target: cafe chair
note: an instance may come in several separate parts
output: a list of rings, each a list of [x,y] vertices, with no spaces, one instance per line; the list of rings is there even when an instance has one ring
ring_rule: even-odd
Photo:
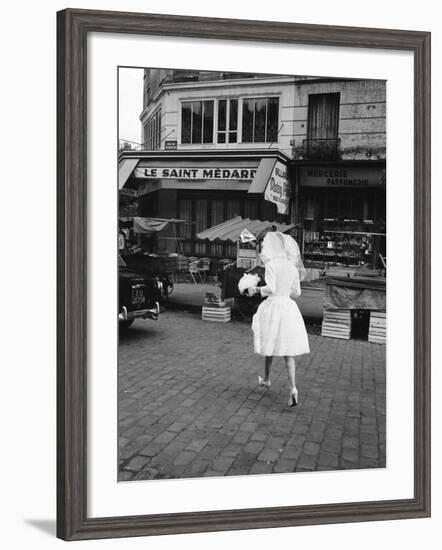
[[[200,273],[201,273],[205,283],[206,280],[206,276],[210,269],[211,260],[208,258],[201,258],[198,263]]]
[[[199,266],[198,265],[198,259],[194,259],[193,261],[190,261],[191,259],[189,258],[189,262],[188,269],[192,279],[195,285],[197,285],[196,276],[200,278],[200,282],[202,282],[202,279]]]

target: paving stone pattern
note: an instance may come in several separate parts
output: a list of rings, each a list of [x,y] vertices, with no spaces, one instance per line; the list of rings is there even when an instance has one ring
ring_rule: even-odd
[[[287,406],[289,390],[283,359],[274,359],[271,389],[257,386],[257,376],[262,373],[262,358],[253,353],[250,324],[242,322],[217,323],[202,321],[199,315],[183,311],[165,311],[158,321],[137,321],[128,332],[120,337],[119,356],[119,481],[171,478],[279,473],[286,472],[385,467],[385,346],[356,340],[340,340],[309,333],[311,353],[296,359],[296,377],[300,404],[292,409]]]

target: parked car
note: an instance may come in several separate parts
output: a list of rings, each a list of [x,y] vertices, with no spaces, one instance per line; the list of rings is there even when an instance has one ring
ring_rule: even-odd
[[[150,257],[143,254],[120,254],[121,258],[128,268],[143,276],[155,278],[161,291],[160,304],[161,305],[167,301],[167,297],[173,292],[173,284],[171,280],[170,275],[165,269],[164,265],[160,258]]]
[[[163,284],[159,277],[142,273],[128,266],[120,255],[118,259],[119,275],[119,324],[120,328],[125,329],[129,327],[135,319],[139,318],[144,319],[149,318],[154,320],[158,319],[160,311],[160,303],[162,296]]]
[[[158,257],[152,257],[141,254],[121,254],[122,261],[124,262],[129,269],[141,275],[155,278],[161,291],[160,300],[160,305],[166,302],[168,297],[173,291],[174,286],[171,280],[170,275],[166,270],[163,259]]]

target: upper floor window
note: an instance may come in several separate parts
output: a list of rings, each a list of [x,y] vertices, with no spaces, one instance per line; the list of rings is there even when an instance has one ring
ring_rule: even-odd
[[[307,134],[309,140],[323,140],[338,139],[340,98],[340,93],[325,93],[323,94],[309,94],[308,109],[308,115]]]
[[[144,128],[144,145],[147,150],[156,150],[161,148],[161,110],[157,110],[148,120]]]
[[[269,97],[267,98],[252,98],[243,100],[242,125],[242,142],[278,142],[278,136],[279,102],[279,97]]]
[[[339,124],[340,92],[336,93],[310,94],[308,104],[307,138],[305,150],[308,158],[316,160],[335,160],[339,155]]]
[[[181,142],[184,144],[190,144],[213,143],[213,122],[214,100],[201,101],[182,102],[181,125]]]
[[[238,121],[238,99],[223,99],[218,101],[218,118],[217,139],[218,143],[237,143]]]

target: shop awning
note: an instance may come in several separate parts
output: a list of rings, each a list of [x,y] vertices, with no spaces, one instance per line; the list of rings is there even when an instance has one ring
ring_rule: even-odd
[[[123,159],[119,164],[119,190],[121,190],[137,165],[140,159],[134,158],[130,158],[128,159]]]
[[[135,233],[144,234],[151,234],[156,233],[161,231],[171,224],[188,223],[192,223],[185,220],[173,219],[154,218],[138,217],[133,217],[133,229]]]
[[[161,189],[194,189],[199,190],[203,187],[207,190],[223,190],[246,191],[251,194],[263,195],[268,188],[270,180],[274,178],[277,185],[281,186],[281,176],[287,184],[287,176],[275,173],[275,169],[286,172],[286,161],[277,155],[246,155],[242,157],[237,155],[230,158],[222,158],[215,155],[197,158],[183,154],[172,159],[165,156],[156,156],[152,158],[139,158],[139,162],[132,168],[133,174],[138,183],[138,188],[140,196]],[[120,170],[123,179],[125,167]],[[136,159],[131,158],[126,160],[135,161]],[[267,196],[267,200],[275,200]]]
[[[207,239],[211,241],[218,240],[236,242],[240,237],[241,232],[246,229],[255,236],[267,229],[275,227],[277,231],[286,232],[296,226],[294,224],[288,225],[269,221],[253,220],[239,216],[234,218],[203,231],[197,234],[196,237],[202,240]]]
[[[264,193],[270,178],[273,170],[276,163],[276,158],[263,158],[260,162],[258,169],[248,190],[248,193],[255,193],[262,194]]]

